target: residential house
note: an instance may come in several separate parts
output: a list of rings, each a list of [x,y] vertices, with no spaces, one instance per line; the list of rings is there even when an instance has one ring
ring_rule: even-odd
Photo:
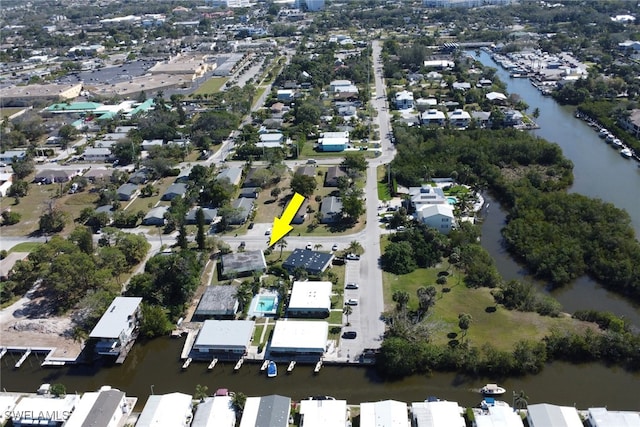
[[[265,183],[262,181],[263,177],[256,176],[256,174],[261,168],[255,167],[251,167],[248,171],[246,175],[245,179],[241,187],[261,187]]]
[[[80,396],[76,394],[68,394],[59,398],[55,398],[40,396],[25,396],[21,398],[10,413],[11,421],[10,425],[17,427],[45,426],[50,427],[62,427],[80,400]]]
[[[193,416],[192,409],[192,396],[182,393],[175,393],[161,395],[150,395],[136,423],[136,427],[156,427],[160,426],[173,427],[189,427]]]
[[[190,427],[235,427],[236,421],[236,415],[231,396],[225,395],[226,396],[218,395],[206,398],[198,404]]]
[[[527,408],[527,419],[529,427],[582,427],[583,425],[577,410],[575,407],[553,405],[551,404],[544,403],[542,404],[530,404]]]
[[[13,173],[0,173],[0,197],[6,197],[7,193],[13,182]]]
[[[490,398],[486,397],[482,402],[480,406],[480,411],[474,414],[475,418],[474,427],[492,427],[496,426],[511,427],[525,427],[519,413],[514,410],[514,409],[504,402],[496,402],[494,398]]]
[[[119,201],[129,201],[134,197],[138,190],[138,186],[134,184],[126,183],[122,185],[117,189],[117,197]]]
[[[451,126],[457,128],[465,128],[469,126],[471,120],[471,116],[468,112],[461,109],[457,109],[448,113],[448,119]]]
[[[126,420],[131,413],[137,399],[127,399],[125,392],[107,386],[103,386],[98,392],[85,392],[75,408],[64,425],[64,427],[85,427],[89,425],[92,427],[116,427],[124,424]]]
[[[264,120],[262,124],[262,128],[267,133],[275,131],[278,131],[282,129],[283,121],[282,119],[270,118],[265,120]]]
[[[232,206],[234,209],[238,209],[238,213],[230,218],[228,220],[229,224],[236,225],[244,224],[247,220],[253,209],[254,205],[254,200],[242,197],[237,199],[232,202]]]
[[[83,154],[84,160],[88,162],[106,162],[112,156],[110,148],[86,148]]]
[[[490,92],[485,95],[485,96],[488,100],[495,104],[503,105],[506,103],[507,99],[506,95],[502,93],[498,92]]]
[[[227,318],[234,318],[239,307],[239,303],[237,296],[238,286],[234,285],[225,285],[215,286],[211,285],[206,287],[205,291],[202,296],[194,313],[194,319],[207,319],[214,318],[218,319]]]
[[[437,59],[435,60],[424,60],[423,64],[425,68],[444,69],[450,69],[454,67],[455,65],[454,61],[448,60],[443,60]]]
[[[414,107],[414,97],[413,92],[403,90],[395,94],[395,102],[396,108],[400,110],[411,109]]]
[[[216,177],[216,181],[221,181],[227,179],[232,185],[237,186],[239,185],[242,178],[243,171],[241,167],[230,167],[225,169],[218,173]]]
[[[347,175],[343,168],[339,166],[335,165],[329,167],[325,176],[324,185],[326,187],[338,187],[338,178],[342,177]]]
[[[167,206],[157,206],[149,211],[145,216],[142,221],[142,225],[153,226],[164,226],[165,222],[165,215],[168,211],[169,207]]]
[[[352,118],[356,118],[357,116],[357,109],[354,105],[350,105],[348,106],[344,106],[338,107],[338,115],[346,120],[350,120]]]
[[[303,317],[324,318],[329,317],[331,306],[332,283],[324,281],[307,281],[303,282],[295,281],[293,285],[287,309],[287,317]]]
[[[441,426],[454,427],[465,427],[465,421],[463,417],[464,408],[460,407],[457,402],[443,401],[435,401],[413,402],[411,406],[412,421],[411,425],[417,427],[437,427]]]
[[[360,405],[360,426],[391,427],[409,427],[408,412],[408,408],[406,403],[392,400],[386,400],[377,402],[362,402]]]
[[[519,111],[511,109],[503,111],[504,117],[503,124],[506,126],[521,126],[523,123],[523,115]]]
[[[330,91],[335,94],[343,93],[350,94],[358,94],[358,88],[349,80],[335,80],[330,82]]]
[[[434,81],[440,81],[442,80],[444,76],[440,73],[436,71],[430,71],[425,76],[427,80]]]
[[[458,90],[465,91],[471,89],[471,84],[468,82],[454,82],[452,85],[452,86],[454,90]]]
[[[246,400],[241,421],[239,427],[288,427],[291,408],[291,398],[278,395],[270,395],[259,397],[248,397]]]
[[[415,102],[415,106],[418,111],[423,112],[431,108],[435,108],[436,107],[438,103],[436,99],[432,98],[418,98]]]
[[[106,182],[110,181],[111,177],[113,173],[113,170],[104,168],[90,168],[83,176],[93,183],[100,181]]]
[[[89,336],[90,339],[96,340],[95,350],[99,355],[118,356],[123,348],[137,337],[138,320],[140,316],[140,306],[143,299],[139,297],[116,297],[112,302],[91,332]]]
[[[262,188],[258,187],[244,187],[246,188],[241,188],[238,195],[239,198],[242,198],[257,199]]]
[[[254,272],[258,272],[262,273],[266,271],[267,267],[266,261],[262,250],[253,250],[222,255],[221,262],[221,270],[223,276],[228,277],[232,275],[236,275],[240,276],[245,275],[250,275]]]
[[[33,181],[35,183],[47,184],[60,183],[65,183],[70,181],[73,177],[77,175],[77,171],[61,170],[43,170],[38,172]]]
[[[222,360],[231,360],[236,361],[244,357],[247,353],[250,347],[255,325],[254,320],[205,320],[203,325],[196,338],[189,356],[194,358],[211,360],[215,358]]]
[[[302,400],[300,403],[300,427],[343,427],[350,424],[346,400]],[[364,426],[365,424],[360,424]]]
[[[286,102],[290,102],[294,99],[295,91],[291,89],[279,89],[281,90],[277,90],[277,97],[278,101]]]
[[[321,211],[321,218],[320,222],[324,224],[330,224],[338,222],[342,219],[342,208],[343,208],[341,200],[337,197],[333,196],[328,196],[322,199],[320,213]]]
[[[142,150],[146,151],[150,151],[151,149],[155,147],[159,147],[163,146],[164,142],[162,139],[154,139],[152,140],[143,140],[141,144],[141,146]]]
[[[268,148],[282,148],[285,139],[283,133],[265,133],[259,135],[259,142],[255,144],[257,147]]]
[[[473,121],[474,120],[479,127],[490,127],[491,125],[491,114],[490,112],[480,111],[474,111],[470,113]]]
[[[141,169],[141,170],[136,171],[132,174],[131,174],[129,178],[128,183],[139,185],[146,184],[148,181],[151,174],[150,170],[145,169]]]
[[[187,190],[187,184],[183,183],[175,183],[170,185],[163,195],[162,194],[161,200],[168,201],[172,200],[177,197],[184,198]]]
[[[291,361],[292,360],[310,363],[316,362],[323,357],[327,347],[328,331],[329,324],[325,321],[311,320],[294,320],[287,319],[276,321],[271,340],[267,352],[267,357],[271,360]]]
[[[640,138],[640,109],[634,109],[629,112],[628,116],[624,115],[618,118],[618,122],[621,127],[631,134],[637,138]]]
[[[436,109],[428,109],[427,111],[423,112],[420,116],[421,123],[424,125],[433,125],[444,126],[446,122],[446,118],[445,113]]]
[[[185,222],[189,225],[193,225],[197,224],[196,214],[199,209],[202,209],[204,216],[204,223],[209,224],[213,223],[216,219],[218,215],[217,214],[217,209],[207,208],[201,208],[197,206],[189,210],[185,217]]]
[[[344,151],[347,147],[349,143],[349,131],[344,131],[342,132],[328,132],[322,133],[320,138],[318,140],[318,147],[319,151],[326,152],[339,152]]]
[[[588,423],[590,427],[615,427],[619,426],[630,427],[640,427],[640,413],[633,411],[613,411],[601,407],[599,408],[588,408]]]
[[[310,274],[318,275],[327,269],[334,257],[333,254],[303,249],[295,249],[283,263],[282,266],[291,273],[297,268],[303,268]]]
[[[296,213],[294,217],[291,222],[293,224],[302,224],[307,217],[308,216],[307,211],[309,205],[309,201],[306,197],[304,201]]]
[[[298,175],[303,175],[311,177],[315,177],[317,169],[314,165],[302,165],[304,166],[299,166],[296,170],[295,174]]]
[[[452,229],[454,222],[453,206],[447,203],[443,204],[423,205],[416,211],[416,218],[426,225],[437,230],[443,234],[448,234]]]

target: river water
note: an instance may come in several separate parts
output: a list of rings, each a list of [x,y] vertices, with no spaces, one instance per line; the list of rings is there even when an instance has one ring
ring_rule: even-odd
[[[355,404],[366,401],[393,399],[409,402],[423,400],[430,395],[456,401],[465,407],[479,404],[478,388],[485,383],[498,381],[509,390],[524,390],[532,403],[549,402],[586,408],[592,406],[606,406],[610,409],[640,410],[640,374],[630,373],[618,368],[592,364],[573,365],[566,363],[551,363],[539,375],[516,378],[468,378],[452,373],[440,373],[429,376],[418,375],[393,382],[384,382],[371,368],[330,366],[323,367],[319,374],[314,374],[310,366],[298,365],[293,372],[269,379],[253,364],[246,364],[236,373],[231,364],[218,364],[210,373],[204,363],[193,363],[183,372],[179,359],[183,339],[160,338],[146,343],[137,343],[122,366],[78,366],[59,368],[41,368],[38,358],[32,356],[18,369],[13,369],[17,356],[6,354],[0,362],[0,388],[12,391],[35,391],[41,383],[64,383],[69,391],[89,391],[106,384],[125,390],[127,394],[139,398],[137,409],[141,408],[149,394],[177,391],[193,394],[197,384],[206,385],[211,393],[221,387],[251,395],[281,394],[297,399],[312,395],[331,395]],[[519,93],[530,106],[529,112],[538,107],[541,113],[538,121],[542,127],[535,133],[560,145],[566,156],[574,162],[575,183],[571,190],[593,197],[601,198],[629,211],[636,231],[640,236],[640,202],[637,189],[640,178],[635,163],[624,159],[600,140],[588,126],[573,117],[572,109],[558,106],[551,98],[544,97],[525,79],[511,79],[483,52],[481,61],[497,68],[499,77],[508,84],[509,93]],[[588,279],[581,279],[571,286],[552,292],[569,313],[578,308],[593,308],[609,310],[625,316],[640,326],[640,310],[606,291]],[[501,274],[506,278],[526,278],[526,272],[507,255],[501,245],[500,230],[504,223],[504,214],[495,202],[490,202],[483,225],[483,244],[494,256]]]

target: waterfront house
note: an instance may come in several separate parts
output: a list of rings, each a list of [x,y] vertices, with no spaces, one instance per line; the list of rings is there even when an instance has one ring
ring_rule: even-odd
[[[138,186],[134,184],[126,183],[120,186],[117,190],[117,197],[119,201],[129,201],[134,197],[138,190]]]
[[[637,138],[640,138],[640,109],[634,109],[629,112],[628,116],[624,115],[618,118],[618,122],[621,127],[631,134]]]
[[[83,394],[73,412],[63,427],[85,427],[89,425],[92,427],[112,427],[124,424],[126,420],[131,413],[137,399],[127,399],[126,393],[108,386],[103,386],[98,392],[87,392]]]
[[[250,275],[254,272],[258,272],[262,273],[266,271],[267,267],[266,261],[262,250],[254,250],[252,251],[247,251],[222,255],[221,260],[221,267],[222,275],[226,277],[230,275],[235,275],[239,276],[246,275]]]
[[[138,323],[140,316],[140,306],[143,298],[138,297],[116,297],[112,302],[89,335],[90,339],[96,340],[95,350],[97,354],[111,356],[118,356],[123,349],[137,336]]]
[[[287,309],[287,317],[301,317],[324,318],[328,317],[330,313],[331,305],[332,283],[325,281],[304,281],[306,282],[294,281]]]
[[[485,398],[479,409],[474,409],[474,416],[475,420],[472,427],[492,427],[496,426],[509,427],[524,427],[523,421],[518,412],[517,412],[505,402],[497,401],[492,398]]]
[[[411,405],[411,410],[412,426],[419,427],[465,427],[465,421],[462,415],[464,410],[457,402],[445,401],[426,401],[422,402],[413,402]]]
[[[324,321],[311,320],[307,321],[289,320],[277,320],[275,325],[268,350],[268,358],[273,359],[287,361],[312,362],[314,363],[321,359],[324,354],[327,345],[328,331],[329,326],[328,322]]]
[[[233,406],[232,397],[227,395],[225,396],[216,395],[216,396],[206,398],[198,404],[190,427],[235,427],[236,421],[236,414]]]
[[[63,397],[53,399],[49,396],[22,396],[10,414],[12,426],[17,427],[47,426],[48,427],[62,427],[80,400],[80,396],[76,394],[68,394]]]
[[[506,95],[502,93],[498,92],[490,92],[485,95],[485,96],[491,103],[502,105],[506,103],[507,99]]]
[[[454,221],[453,206],[447,203],[443,204],[421,205],[419,210],[417,210],[415,215],[417,219],[426,225],[437,230],[443,234],[448,234],[452,229]]]
[[[523,124],[523,114],[517,110],[510,109],[503,111],[504,117],[503,124],[506,126],[519,126]]]
[[[239,307],[239,303],[237,296],[238,286],[232,285],[221,285],[217,286],[209,285],[206,289],[202,296],[194,313],[194,319],[205,319],[214,318],[218,319],[225,318],[234,318]]]
[[[349,414],[347,411],[347,404],[346,400],[304,400],[300,401],[300,406],[299,410],[300,418],[300,427],[343,427],[349,424]],[[368,425],[360,423],[363,426]],[[377,426],[378,424],[371,424]]]
[[[360,405],[360,426],[392,427],[396,427],[400,426],[404,427],[410,425],[408,418],[408,407],[406,403],[393,400],[387,400],[376,402],[362,402]]]
[[[640,413],[631,411],[611,411],[606,408],[588,408],[588,419],[590,427],[618,427],[622,426],[627,427],[640,427]]]
[[[242,358],[248,351],[252,339],[255,323],[253,320],[210,320],[205,320],[197,336],[190,353],[190,357],[201,359],[212,360],[216,358],[220,360],[227,360],[236,361]]]
[[[529,427],[582,427],[583,425],[577,410],[575,407],[561,406],[544,403],[542,404],[536,404],[528,405],[527,415],[527,419]]]
[[[278,395],[270,395],[261,397],[248,397],[246,400],[241,421],[239,427],[288,427],[291,408],[291,398]]]
[[[136,423],[136,427],[156,427],[160,426],[173,427],[188,427],[192,419],[192,396],[182,393],[176,393],[162,395],[150,395]]]
[[[283,263],[282,266],[291,273],[298,267],[304,268],[309,274],[320,274],[330,265],[334,255],[327,253],[304,249],[295,249]]]

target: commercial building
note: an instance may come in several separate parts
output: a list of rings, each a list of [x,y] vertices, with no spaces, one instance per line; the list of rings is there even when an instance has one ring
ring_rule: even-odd
[[[192,396],[181,393],[172,393],[163,395],[150,395],[136,423],[136,427],[157,427],[161,426],[172,427],[188,427],[192,420]]]
[[[74,84],[35,84],[24,86],[11,86],[0,88],[0,106],[6,107],[9,106],[29,106],[36,102],[47,101],[62,101],[75,98],[79,96],[82,88],[82,83]]]
[[[348,419],[347,404],[346,400],[302,400],[300,403],[300,427],[343,427],[348,425]],[[367,426],[371,424],[363,424],[361,421],[361,426]]]
[[[116,297],[91,332],[88,338],[96,340],[95,351],[101,355],[118,356],[123,348],[132,340],[135,339],[140,313],[141,297]]]
[[[194,318],[200,319],[215,318],[233,318],[239,307],[239,303],[236,295],[238,290],[238,286],[230,285],[226,285],[214,286],[212,285],[207,287],[201,298],[197,308],[194,313]]]
[[[222,275],[227,277],[232,274],[239,275],[239,276],[253,273],[254,271],[259,272],[265,272],[267,267],[263,251],[261,250],[254,250],[235,253],[224,254],[221,259],[222,271]]]
[[[211,360],[215,358],[222,360],[237,360],[243,357],[247,352],[251,343],[255,322],[251,320],[206,320],[198,334],[191,351],[190,355],[195,358]]]
[[[278,320],[275,325],[269,348],[269,358],[281,360],[294,360],[306,362],[317,362],[323,355],[327,346],[328,328],[328,322],[322,321],[306,321]]]
[[[306,282],[295,281],[293,285],[287,311],[288,317],[305,317],[324,318],[329,317],[331,306],[332,283],[327,281],[304,281]]]
[[[241,421],[239,427],[288,427],[291,408],[291,398],[278,395],[271,395],[260,397],[247,397]]]
[[[362,402],[360,406],[360,425],[365,426],[388,427],[405,427],[409,426],[408,407],[406,403],[392,400],[386,400],[378,402]]]
[[[319,274],[329,267],[333,258],[332,254],[303,249],[295,249],[283,263],[284,268],[291,273],[297,268],[303,268],[310,274]]]

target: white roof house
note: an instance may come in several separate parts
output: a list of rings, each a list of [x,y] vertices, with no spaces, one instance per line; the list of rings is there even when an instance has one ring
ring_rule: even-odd
[[[196,410],[191,426],[192,427],[234,427],[236,423],[236,415],[232,403],[232,398],[229,396],[215,396],[213,397],[205,398],[204,402],[199,403]]]
[[[610,411],[605,408],[589,408],[588,415],[589,422],[592,427],[640,427],[640,413],[629,411]]]
[[[233,359],[237,359],[243,356],[249,347],[254,329],[255,322],[251,320],[206,320],[198,335],[192,348],[192,353],[193,357],[204,357],[212,359],[214,355],[219,358]]]
[[[475,423],[475,427],[523,427],[524,425],[519,413],[515,412],[509,405],[503,402],[498,402],[498,404],[494,403],[483,405],[480,410],[474,411]]]
[[[171,427],[186,427],[190,425],[192,418],[192,396],[182,393],[175,393],[161,395],[153,395],[149,397],[140,415],[136,424],[137,427],[158,427],[162,426]]]
[[[15,395],[4,395],[0,397],[0,424],[3,425],[10,417],[12,411],[16,405],[19,396]]]
[[[292,316],[319,317],[328,317],[331,307],[331,303],[332,283],[327,281],[313,281],[299,282],[294,282],[287,310],[288,315]]]
[[[452,68],[456,65],[453,61],[445,60],[424,60],[423,64],[425,68],[437,68],[441,69],[448,68]]]
[[[103,161],[111,156],[111,150],[108,148],[95,148],[89,147],[84,150],[83,154],[85,161]]]
[[[291,354],[321,356],[324,352],[326,347],[328,334],[328,322],[322,321],[294,321],[278,320],[275,324],[271,341],[270,348],[271,353],[276,355],[281,354]]]
[[[65,424],[65,427],[84,427],[90,422],[92,427],[116,427],[122,425],[133,409],[134,401],[129,404],[126,398],[126,394],[122,391],[106,386],[99,391],[95,392],[87,392],[83,394],[78,404]]]
[[[539,404],[528,405],[528,410],[527,417],[530,427],[582,427],[583,424],[575,407],[560,406],[545,403]]]
[[[408,414],[408,407],[406,403],[392,400],[387,400],[378,402],[363,402],[360,406],[360,425],[364,426],[387,427],[406,427],[410,426]]]
[[[404,90],[395,94],[395,104],[398,109],[409,109],[413,108],[414,100],[414,96],[413,92]]]
[[[22,397],[14,408],[11,416],[14,426],[30,426],[41,425],[45,426],[56,425],[62,425],[67,419],[80,400],[80,396],[76,394],[69,394],[62,398],[40,397]]]
[[[300,403],[300,410],[299,412],[301,416],[300,427],[345,427],[347,419],[347,404],[346,400],[302,400]]]
[[[409,194],[412,206],[417,210],[423,205],[432,204],[445,204],[447,201],[443,191],[440,187],[434,187],[430,185],[424,185],[420,187],[409,187]]]
[[[96,351],[100,354],[118,354],[120,348],[130,340],[133,332],[137,325],[137,316],[140,305],[142,301],[142,297],[116,297],[91,332],[88,338],[98,339],[99,341],[96,345]]]
[[[432,108],[427,110],[420,115],[420,119],[422,124],[433,124],[444,125],[446,120],[446,116],[442,111]]]
[[[452,228],[454,220],[453,207],[447,203],[443,204],[423,205],[416,212],[417,218],[428,226],[436,229],[441,233],[448,234]]]
[[[265,133],[260,135],[260,141],[256,145],[257,147],[272,148],[281,148],[284,141],[284,135],[281,133]]]
[[[457,109],[448,113],[448,118],[452,126],[457,127],[465,127],[469,125],[471,118],[470,114],[468,112],[461,109]]]
[[[465,427],[465,422],[462,416],[464,409],[459,406],[457,402],[443,401],[437,401],[433,402],[425,401],[423,402],[415,402],[411,404],[411,408],[413,423],[416,427]]]
[[[224,179],[228,179],[232,185],[237,185],[240,183],[242,176],[242,167],[230,167],[223,170],[216,176],[216,181],[220,181]]]
[[[507,100],[507,96],[502,93],[498,92],[491,92],[486,94],[486,98],[491,101],[501,100],[502,101]]]

